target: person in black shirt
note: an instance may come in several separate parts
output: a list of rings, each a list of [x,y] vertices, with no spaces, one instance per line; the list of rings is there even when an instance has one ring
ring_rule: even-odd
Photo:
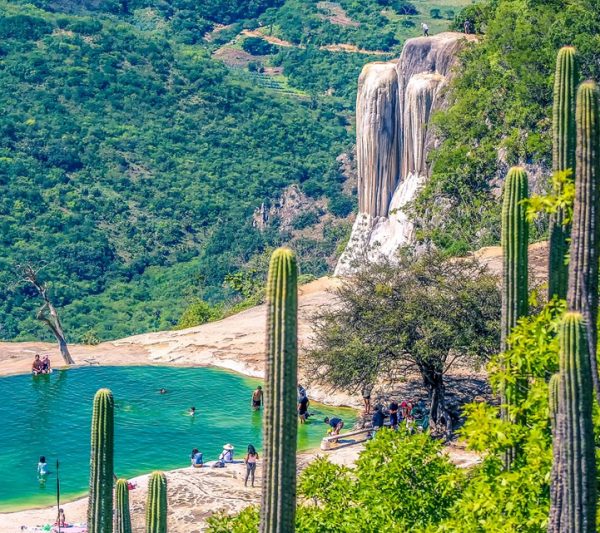
[[[398,418],[399,404],[394,400],[393,399],[389,405],[389,409],[390,425],[393,429],[397,429],[399,421]]]
[[[305,422],[308,417],[308,409],[309,401],[307,397],[308,396],[303,396],[299,399],[298,404],[298,414],[301,425]]]
[[[377,405],[373,414],[372,419],[372,425],[374,429],[378,429],[384,426],[385,415],[384,413],[381,405]]]

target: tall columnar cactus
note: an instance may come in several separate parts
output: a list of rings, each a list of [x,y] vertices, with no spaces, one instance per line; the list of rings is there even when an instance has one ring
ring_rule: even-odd
[[[115,489],[115,510],[114,521],[115,519],[114,533],[132,533],[129,504],[129,489],[127,479],[120,479],[116,482]]]
[[[600,385],[596,355],[598,303],[598,273],[600,225],[600,141],[599,99],[597,86],[594,82],[588,81],[580,85],[577,95],[576,114],[577,133],[575,199],[570,257],[567,302],[568,309],[582,312],[588,329],[589,353],[591,373],[597,398],[600,402]]]
[[[580,312],[567,312],[559,329],[560,358],[559,409],[559,425],[561,449],[559,455],[561,476],[557,485],[553,485],[551,493],[552,505],[549,529],[552,533],[566,532],[591,533],[596,531],[596,471],[594,438],[592,418],[593,394],[586,324]]]
[[[291,250],[281,247],[273,253],[270,263],[267,286],[267,352],[265,406],[263,429],[264,465],[260,527],[260,533],[289,533],[294,531],[296,498],[296,455],[297,433],[296,398],[297,374],[297,266],[295,256]]]
[[[557,56],[554,90],[553,117],[553,173],[571,172],[570,179],[574,179],[575,163],[576,130],[575,121],[575,104],[576,88],[579,76],[576,53],[574,47],[562,47]],[[562,299],[566,298],[567,289],[568,269],[565,260],[568,249],[568,241],[571,229],[570,224],[565,225],[565,213],[563,209],[559,209],[551,218],[550,223],[548,275],[549,283],[548,291],[549,299],[556,296]]]
[[[512,167],[509,172],[506,179],[502,215],[503,280],[502,307],[501,350],[505,351],[507,347],[507,339],[520,317],[525,316],[528,312],[528,235],[529,229],[524,202],[528,197],[528,184],[526,172],[520,167]]]
[[[114,401],[112,393],[109,389],[99,389],[94,397],[91,433],[90,482],[90,487],[88,509],[88,532],[93,533],[111,533],[113,525],[113,487],[114,435]]]
[[[155,471],[150,475],[148,483],[148,490],[146,510],[146,533],[167,533],[167,482],[165,474],[159,471]]]
[[[520,317],[525,316],[528,312],[528,223],[526,217],[526,207],[523,202],[528,198],[528,184],[526,171],[519,167],[514,167],[509,170],[505,184],[502,217],[503,276],[501,330],[501,349],[503,353],[507,348],[507,339]],[[503,420],[512,420],[510,406],[517,404],[520,396],[526,385],[525,380],[517,380],[516,385],[510,389],[504,386],[501,393],[502,414]],[[509,468],[513,461],[516,453],[516,449],[508,449],[504,458],[505,467]]]

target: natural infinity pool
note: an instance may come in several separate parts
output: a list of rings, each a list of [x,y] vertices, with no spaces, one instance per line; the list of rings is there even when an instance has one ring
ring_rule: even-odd
[[[241,458],[248,444],[252,443],[260,449],[262,412],[253,412],[250,406],[251,391],[261,382],[228,372],[206,368],[139,367],[90,367],[61,371],[37,377],[25,375],[0,378],[0,511],[4,512],[26,507],[55,504],[56,475],[55,465],[58,458],[62,500],[86,493],[89,473],[89,440],[92,400],[97,388],[110,387],[115,398],[115,470],[119,477],[131,477],[157,469],[170,469],[188,466],[190,450],[195,447],[203,452],[205,461],[215,460],[226,442],[235,445],[236,458]],[[354,422],[354,411],[311,404],[315,417],[299,428],[299,449],[317,447],[327,428],[321,421],[325,415],[335,414],[344,418],[347,426]],[[37,476],[37,461],[42,454],[46,457],[51,473],[45,485],[39,482]],[[187,415],[190,406],[196,406],[198,414],[193,418]],[[157,391],[164,387],[168,392],[162,395]]]

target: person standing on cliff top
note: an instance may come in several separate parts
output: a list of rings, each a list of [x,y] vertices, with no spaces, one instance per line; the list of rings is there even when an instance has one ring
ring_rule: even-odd
[[[427,24],[426,23],[422,23],[421,25],[423,32],[423,36],[429,37],[429,28]]]

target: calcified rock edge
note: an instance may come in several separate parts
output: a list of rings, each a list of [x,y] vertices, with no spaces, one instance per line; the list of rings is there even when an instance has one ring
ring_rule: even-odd
[[[428,177],[427,154],[436,142],[429,128],[431,114],[443,106],[442,91],[450,78],[457,53],[467,40],[474,38],[460,33],[445,32],[435,36],[414,38],[406,42],[399,60],[388,62],[378,62],[365,65],[359,78],[356,111],[358,186],[359,210],[349,242],[336,267],[335,275],[350,274],[366,257],[371,260],[383,257],[392,258],[399,247],[411,243],[414,237],[414,227],[402,208],[414,199],[419,188]]]

